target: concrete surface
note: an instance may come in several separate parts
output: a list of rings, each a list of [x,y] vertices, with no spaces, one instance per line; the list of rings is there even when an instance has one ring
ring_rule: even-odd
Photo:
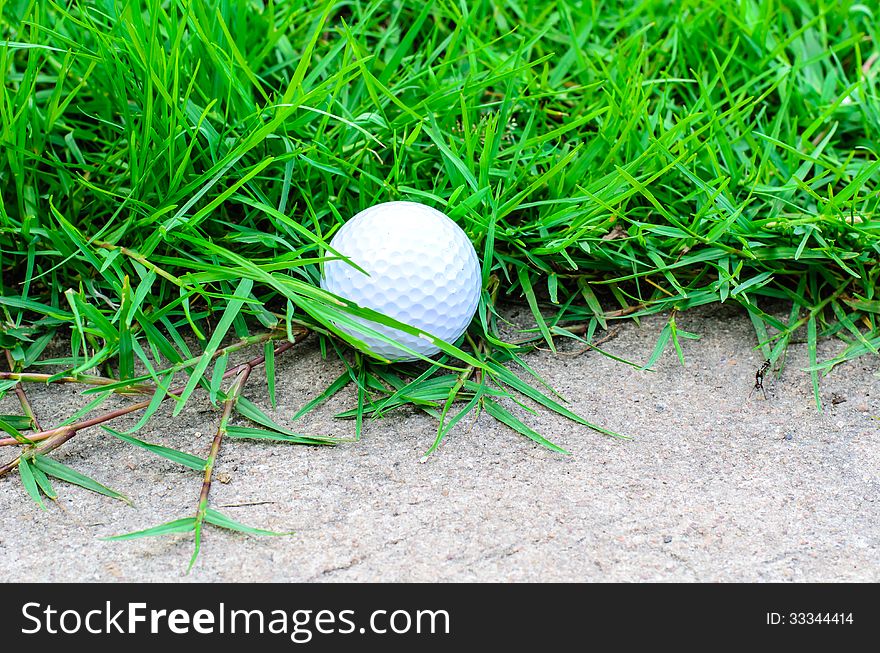
[[[199,475],[115,440],[96,429],[80,434],[57,453],[58,459],[129,495],[135,508],[59,482],[60,500],[43,513],[27,498],[16,473],[0,480],[0,578],[15,581],[810,581],[880,581],[880,531],[877,358],[867,358],[840,366],[821,384],[826,411],[818,414],[813,404],[804,344],[792,344],[783,377],[768,383],[769,400],[749,395],[760,360],[748,318],[735,307],[714,307],[678,315],[678,327],[701,334],[702,340],[682,342],[688,365],[683,369],[670,349],[652,372],[640,372],[592,352],[577,356],[534,352],[527,360],[586,417],[635,437],[631,442],[614,441],[544,411],[527,417],[530,424],[573,453],[567,457],[545,450],[484,415],[471,427],[463,422],[427,464],[418,461],[435,436],[431,419],[412,410],[366,424],[362,442],[322,449],[229,440],[221,451],[212,505],[237,520],[259,527],[297,531],[291,538],[255,538],[213,529],[206,531],[201,557],[190,576],[183,575],[191,552],[190,535],[107,543],[98,537],[144,528],[192,513],[200,486]],[[278,360],[278,419],[284,421],[341,372],[338,362],[322,362],[313,341]],[[205,456],[217,420],[206,399],[200,397],[175,421],[168,406],[138,436]],[[627,323],[605,347],[611,352],[644,362],[650,354],[665,318],[655,317],[638,326]],[[30,389],[34,405],[45,423],[56,423],[83,402],[71,386]],[[347,435],[354,425],[331,417],[352,404],[352,394],[343,394],[296,426],[303,431]],[[265,389],[253,382],[249,397],[266,407]],[[0,413],[16,411],[12,394],[0,402]],[[821,342],[821,355],[830,356],[842,343]]]

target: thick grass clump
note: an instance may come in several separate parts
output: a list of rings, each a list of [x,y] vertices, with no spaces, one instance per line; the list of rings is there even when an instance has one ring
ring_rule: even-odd
[[[0,417],[0,427],[19,448],[23,480],[34,497],[54,493],[46,475],[65,476],[45,454],[102,417],[42,431],[28,404],[21,381],[65,380],[89,385],[97,406],[115,391],[145,394],[139,427],[169,398],[178,412],[200,386],[224,412],[209,458],[189,465],[206,471],[206,489],[222,437],[267,437],[310,444],[333,443],[291,433],[243,397],[247,376],[262,365],[274,397],[274,356],[311,333],[346,362],[346,370],[306,411],[352,382],[359,400],[350,413],[358,437],[363,419],[412,404],[438,418],[437,443],[465,414],[482,410],[543,444],[556,448],[504,407],[508,399],[524,396],[583,424],[603,430],[571,412],[538,381],[531,386],[507,370],[529,343],[506,344],[498,335],[497,301],[506,297],[528,302],[537,323],[531,339],[578,338],[590,342],[614,320],[671,312],[649,367],[668,344],[679,349],[675,312],[712,302],[737,302],[751,315],[763,356],[779,367],[794,333],[805,326],[817,404],[819,376],[841,361],[878,352],[878,220],[878,9],[874,3],[740,2],[415,2],[101,1],[63,5],[45,0],[0,0],[0,343],[12,367],[0,389],[19,392],[24,415]],[[320,291],[318,281],[330,236],[344,220],[371,204],[396,199],[418,200],[446,212],[468,232],[482,258],[484,296],[468,336],[431,364],[389,365],[357,355],[352,362],[340,340],[358,344],[335,327],[358,315],[397,324]],[[846,348],[833,360],[816,359],[817,338],[841,337]],[[197,517],[178,527],[199,531],[202,521],[231,527],[208,508],[205,488]],[[251,345],[264,348],[250,363],[226,368],[229,352]],[[48,360],[42,352],[53,337],[70,340],[70,356]],[[767,314],[762,307],[777,299],[791,302],[787,321]],[[235,412],[256,424],[245,428],[228,423]],[[62,372],[41,375],[41,364]]]

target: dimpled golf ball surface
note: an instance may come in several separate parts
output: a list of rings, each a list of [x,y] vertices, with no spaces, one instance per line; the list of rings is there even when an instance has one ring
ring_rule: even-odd
[[[326,261],[321,285],[324,289],[433,335],[449,343],[454,343],[466,330],[478,306],[481,284],[480,266],[473,245],[462,229],[441,212],[420,203],[399,201],[375,205],[360,212],[343,225],[331,241],[331,246],[368,272],[369,277],[342,260]],[[364,319],[354,319],[423,355],[430,356],[440,351],[430,340]],[[339,325],[344,331],[364,342],[370,351],[391,360],[411,360],[416,358],[400,348],[349,327]]]

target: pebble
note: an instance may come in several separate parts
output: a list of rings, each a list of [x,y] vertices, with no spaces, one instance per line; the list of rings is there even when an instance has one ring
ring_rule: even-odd
[[[665,544],[671,543],[673,538],[671,536],[667,535],[663,538],[664,545]]]

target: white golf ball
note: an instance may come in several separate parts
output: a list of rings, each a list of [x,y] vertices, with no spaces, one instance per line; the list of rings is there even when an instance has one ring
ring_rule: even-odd
[[[440,211],[416,202],[396,201],[376,205],[361,211],[342,226],[330,243],[333,248],[350,259],[370,275],[365,275],[347,262],[339,259],[325,262],[321,288],[423,331],[452,344],[464,333],[471,321],[478,305],[481,287],[481,271],[473,244],[463,230]],[[440,351],[430,340],[364,319],[354,318],[358,321],[423,355],[430,356]],[[347,333],[364,342],[371,352],[392,360],[414,360],[413,356],[404,350],[352,328],[339,326]]]

